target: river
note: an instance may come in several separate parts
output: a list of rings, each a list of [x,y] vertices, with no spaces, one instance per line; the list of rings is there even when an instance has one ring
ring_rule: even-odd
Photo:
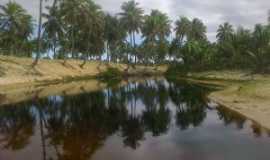
[[[150,79],[139,82],[134,81],[118,87],[106,87],[102,89],[93,91],[86,91],[79,94],[69,95],[61,94],[27,100],[17,103],[1,105],[0,110],[0,160],[105,160],[203,160],[270,160],[270,133],[256,125],[242,116],[223,107],[218,107],[207,101],[206,96],[210,89],[182,81],[173,81],[163,79]]]

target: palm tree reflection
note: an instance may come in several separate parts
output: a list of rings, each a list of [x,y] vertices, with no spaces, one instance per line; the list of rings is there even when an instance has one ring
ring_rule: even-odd
[[[137,149],[144,141],[146,132],[151,133],[153,137],[161,136],[167,133],[171,126],[175,124],[182,130],[198,126],[206,119],[207,109],[204,97],[206,90],[203,88],[181,82],[165,81],[156,81],[152,80],[144,83],[130,83],[126,86],[118,88],[109,88],[105,90],[73,96],[54,96],[44,99],[4,107],[0,108],[0,143],[5,149],[12,150],[24,149],[30,142],[33,135],[37,134],[40,136],[43,159],[72,160],[83,160],[90,159],[96,151],[102,147],[109,136],[117,135],[124,145],[133,149]],[[238,128],[242,128],[245,120],[234,115],[218,107],[217,111],[220,118],[226,125],[233,122],[237,124]],[[254,129],[256,134],[260,135],[257,129]]]
[[[194,127],[199,126],[203,121],[206,117],[206,107],[204,99],[204,95],[206,91],[202,88],[187,84],[185,84],[174,82],[175,83],[170,83],[169,88],[169,93],[172,101],[175,105],[177,107],[176,112],[176,122],[179,127],[183,130],[188,129],[191,125]]]
[[[34,131],[34,126],[36,122],[35,119],[34,114],[31,108],[29,103],[20,103],[22,104],[13,105],[6,107],[1,108],[0,113],[0,142],[3,148],[7,149],[16,150],[22,149],[25,147],[30,143],[29,138],[33,135]]]

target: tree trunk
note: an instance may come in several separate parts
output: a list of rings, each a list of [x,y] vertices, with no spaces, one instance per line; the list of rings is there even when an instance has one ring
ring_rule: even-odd
[[[129,54],[131,53],[128,53],[127,57],[128,55],[127,60],[128,60],[127,64],[127,68],[125,70],[127,73],[130,67],[129,64],[130,66],[130,55]],[[132,37],[132,33],[130,33],[130,44],[132,49],[132,44],[133,40]]]
[[[99,63],[97,68],[100,73],[101,71],[101,69],[100,68],[102,64],[101,57],[99,54],[98,59]]]
[[[53,53],[53,59],[56,59],[56,48],[54,44]]]
[[[133,50],[133,43],[132,45],[133,41],[132,33],[130,33],[130,42],[131,50]],[[133,51],[132,51],[128,54],[130,54],[128,60],[129,64],[131,61],[131,55]]]
[[[109,44],[108,41],[106,46],[107,50],[107,61],[110,62],[109,51]]]
[[[80,68],[82,68],[83,70],[83,68],[86,63],[86,59],[85,56],[82,64],[80,64]]]
[[[133,54],[135,58],[135,66],[137,62],[136,46],[135,37],[135,32],[133,32]]]
[[[40,57],[41,47],[42,44],[41,39],[41,35],[42,19],[42,14],[43,4],[43,0],[40,0],[39,11],[39,19],[38,34],[38,39],[37,50],[37,54],[35,59],[32,65],[34,68],[38,63],[38,61]]]
[[[71,53],[73,59],[75,57],[74,52],[74,48],[75,44],[74,39],[74,30],[72,26],[72,34],[71,32],[72,36],[71,39],[72,37],[71,44],[72,42],[71,47]]]
[[[83,62],[84,63],[80,64],[80,68],[83,68],[84,67],[89,56],[88,55],[88,54],[84,56]]]

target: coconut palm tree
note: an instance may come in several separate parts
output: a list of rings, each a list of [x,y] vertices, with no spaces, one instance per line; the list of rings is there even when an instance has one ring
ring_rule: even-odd
[[[176,33],[176,37],[180,44],[182,45],[184,38],[187,38],[190,32],[191,27],[191,23],[189,19],[186,17],[180,17],[180,19],[175,22],[175,26],[176,26],[174,30]]]
[[[119,19],[115,16],[113,16],[109,14],[107,14],[105,18],[105,25],[104,34],[104,38],[106,41],[106,47],[107,59],[109,62],[112,58],[115,59],[116,57],[116,52],[121,45],[122,44],[124,43],[126,35]]]
[[[206,29],[207,29],[206,27],[200,19],[196,18],[194,18],[191,23],[191,27],[190,32],[188,36],[188,40],[203,41],[207,39],[206,36]]]
[[[140,32],[140,30],[143,20],[143,12],[144,12],[138,5],[140,4],[132,0],[131,1],[125,2],[123,3],[121,7],[122,11],[120,14],[121,18],[121,22],[122,22],[125,29],[129,35],[130,39],[130,44],[132,44],[133,48],[133,53],[135,57],[135,64],[136,62],[136,56],[135,51],[136,45],[135,34]]]
[[[251,31],[240,26],[237,29],[233,35],[231,45],[232,43],[233,49],[231,52],[233,52],[232,62],[235,67],[240,67],[245,68],[252,63],[248,54],[247,53],[251,45],[252,41],[252,36]]]
[[[0,44],[3,48],[7,50],[8,54],[13,54],[18,55],[16,54],[20,52],[20,54],[24,52],[23,49],[29,42],[29,38],[31,35],[33,30],[32,23],[32,18],[22,6],[21,6],[15,2],[9,2],[5,5],[0,5],[0,29],[1,37]]]
[[[32,65],[34,67],[38,64],[38,60],[39,60],[42,48],[42,36],[41,38],[42,30],[42,22],[43,6],[43,0],[38,1],[40,2],[39,5],[39,16],[38,27],[38,31],[37,46],[37,50],[36,57]],[[44,0],[46,1],[48,0]]]
[[[227,22],[226,22],[222,25],[220,25],[217,31],[217,35],[216,38],[217,38],[219,42],[230,41],[231,41],[234,33],[233,26]]]
[[[65,0],[60,3],[60,15],[63,22],[64,29],[65,31],[65,35],[64,39],[66,39],[65,42],[65,51],[69,50],[69,54],[71,54],[74,59],[75,55],[76,49],[75,47],[75,43],[76,39],[78,36],[77,31],[79,27],[78,22],[81,18],[80,16],[80,12],[82,12],[81,8],[83,3],[81,2],[84,0]]]
[[[80,18],[78,21],[78,31],[79,29],[76,45],[78,47],[78,51],[83,55],[84,63],[80,66],[83,67],[85,63],[85,60],[88,59],[88,58],[90,54],[96,56],[98,56],[100,61],[101,61],[101,56],[103,52],[104,46],[104,28],[105,24],[104,19],[104,14],[100,7],[92,1],[90,0],[83,0],[86,2],[81,4],[80,9],[81,10],[79,13]]]
[[[266,26],[259,24],[257,24],[252,35],[252,39],[251,48],[248,52],[249,54],[254,60],[256,67],[256,71],[262,72],[266,72],[265,71],[269,65],[270,60],[269,62],[270,54],[269,56],[270,46],[270,29]]]
[[[64,34],[63,25],[61,22],[61,19],[59,10],[57,4],[57,0],[55,0],[52,6],[53,7],[46,7],[49,13],[44,13],[43,16],[47,20],[43,25],[42,27],[44,28],[44,35],[42,36],[46,36],[52,49],[54,54],[53,57],[57,56],[56,55],[57,42],[58,44],[60,40],[60,39],[63,35]]]
[[[142,32],[144,40],[144,42],[148,47],[152,47],[151,51],[154,51],[149,53],[153,54],[150,56],[155,59],[156,62],[161,59],[163,59],[165,55],[168,51],[168,42],[167,38],[168,38],[171,32],[170,27],[170,22],[169,17],[165,14],[157,10],[152,10],[151,14],[150,15],[145,17],[145,21],[142,28]]]

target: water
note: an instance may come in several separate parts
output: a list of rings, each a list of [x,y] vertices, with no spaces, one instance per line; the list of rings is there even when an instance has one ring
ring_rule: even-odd
[[[183,82],[176,82],[164,80],[148,80],[140,84],[134,82],[119,88],[108,88],[104,90],[73,96],[51,96],[46,98],[24,102],[18,104],[2,106],[0,110],[0,160],[7,160],[108,160],[181,160],[270,160],[270,138],[266,131],[258,127],[243,117],[224,108],[220,107],[216,108],[208,104],[205,99],[208,89]]]

